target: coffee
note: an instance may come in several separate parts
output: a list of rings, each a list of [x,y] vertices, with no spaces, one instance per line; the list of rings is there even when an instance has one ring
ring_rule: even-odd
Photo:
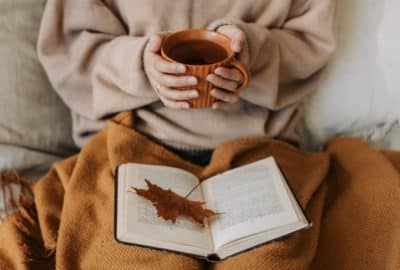
[[[184,64],[193,65],[204,65],[216,63],[222,61],[228,57],[227,51],[221,46],[213,42],[205,40],[195,40],[185,41],[177,44],[173,47],[169,49],[168,53],[169,57],[176,61]]]

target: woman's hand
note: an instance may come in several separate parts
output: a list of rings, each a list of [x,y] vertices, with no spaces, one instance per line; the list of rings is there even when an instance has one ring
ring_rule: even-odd
[[[151,37],[144,53],[144,67],[147,74],[153,87],[166,107],[178,109],[189,109],[190,105],[186,100],[197,98],[199,94],[196,89],[188,90],[174,90],[173,87],[181,87],[194,86],[198,84],[196,77],[192,76],[183,76],[182,74],[186,72],[186,68],[185,65],[177,63],[172,63],[165,60],[161,57],[160,53],[162,42],[162,38],[160,35],[156,35]]]
[[[240,85],[243,80],[243,76],[239,70],[235,68],[220,67],[215,70],[215,74],[208,75],[207,80],[213,84],[216,88],[211,91],[211,95],[220,100],[212,105],[214,109],[220,109],[230,104],[238,102],[240,98],[238,93],[236,91]],[[242,62],[246,68],[249,64],[249,53],[247,45],[247,39],[245,33],[238,27],[234,25],[225,25],[218,28],[217,32],[221,33],[227,36],[232,39],[231,46],[233,51],[238,54],[238,60]]]

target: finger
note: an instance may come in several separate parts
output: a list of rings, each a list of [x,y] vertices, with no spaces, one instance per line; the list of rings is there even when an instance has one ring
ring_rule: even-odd
[[[214,103],[213,102],[212,109],[221,109],[226,108],[229,104],[230,103],[222,102],[223,101],[219,101]]]
[[[171,100],[187,100],[197,98],[199,95],[197,90],[175,90],[165,87],[161,86],[160,88],[159,86],[159,94],[162,96],[167,98]]]
[[[239,53],[238,60],[242,63],[248,68],[250,63],[250,57],[248,49],[244,49],[240,54]]]
[[[175,109],[188,109],[190,108],[190,104],[188,102],[178,101],[171,100],[165,97],[163,97],[161,96],[160,98],[164,105],[167,107]]]
[[[158,73],[157,79],[160,84],[169,87],[179,87],[194,86],[198,84],[198,79],[197,81],[196,77],[190,76],[177,76],[169,75],[161,73]]]
[[[229,103],[235,103],[239,101],[239,96],[236,94],[231,93],[220,89],[212,89],[210,93],[212,96],[221,101],[223,101]]]
[[[215,74],[219,75],[220,76],[225,79],[231,80],[239,83],[240,82],[243,80],[243,77],[241,72],[235,68],[228,68],[220,67],[215,70]]]
[[[237,53],[241,52],[246,37],[243,31],[239,28],[235,26],[231,25],[227,25],[219,28],[218,31],[219,32],[224,34],[231,38],[231,46],[233,50]]]
[[[244,41],[240,40],[233,39],[231,42],[231,46],[233,51],[237,53],[240,53],[242,50]]]
[[[225,90],[234,91],[238,88],[238,84],[236,82],[229,80],[227,80],[221,77],[214,74],[211,74],[207,76],[207,80],[215,86],[219,88],[221,88]]]
[[[154,58],[154,67],[157,71],[161,73],[176,74],[181,74],[186,72],[186,66],[182,64],[169,62],[164,60],[163,58],[158,55],[157,54]]]
[[[160,51],[162,43],[162,37],[159,35],[153,35],[150,39],[147,47],[145,48],[148,50],[153,53],[156,53]]]

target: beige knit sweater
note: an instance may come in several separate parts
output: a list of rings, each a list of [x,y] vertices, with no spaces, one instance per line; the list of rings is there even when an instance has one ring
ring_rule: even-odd
[[[335,48],[333,27],[335,0],[139,0],[48,0],[43,17],[38,46],[39,56],[55,89],[73,112],[74,139],[81,147],[90,136],[102,127],[106,119],[117,112],[125,110],[135,110],[137,118],[135,129],[165,144],[185,149],[211,149],[228,140],[242,137],[261,136],[295,139],[295,127],[299,117],[298,104],[315,89],[322,70]],[[251,81],[247,89],[242,92],[240,102],[222,110],[207,109],[182,111],[164,107],[150,84],[143,67],[143,51],[150,36],[155,33],[192,28],[205,28],[214,29],[225,24],[234,24],[241,28],[247,35],[251,59],[250,63]]]

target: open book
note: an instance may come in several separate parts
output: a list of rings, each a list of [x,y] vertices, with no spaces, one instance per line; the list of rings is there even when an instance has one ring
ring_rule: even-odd
[[[140,245],[190,254],[215,261],[246,250],[304,228],[310,225],[273,158],[271,157],[226,172],[206,179],[187,199],[208,202],[203,206],[221,214],[208,219],[204,227],[185,217],[179,216],[175,224],[158,217],[153,203],[128,190],[132,187],[148,189],[144,179],[148,179],[153,183],[165,189],[170,189],[178,194],[185,196],[200,181],[193,174],[180,169],[169,167],[128,163],[118,167],[116,186],[115,219],[115,239],[120,243]]]

